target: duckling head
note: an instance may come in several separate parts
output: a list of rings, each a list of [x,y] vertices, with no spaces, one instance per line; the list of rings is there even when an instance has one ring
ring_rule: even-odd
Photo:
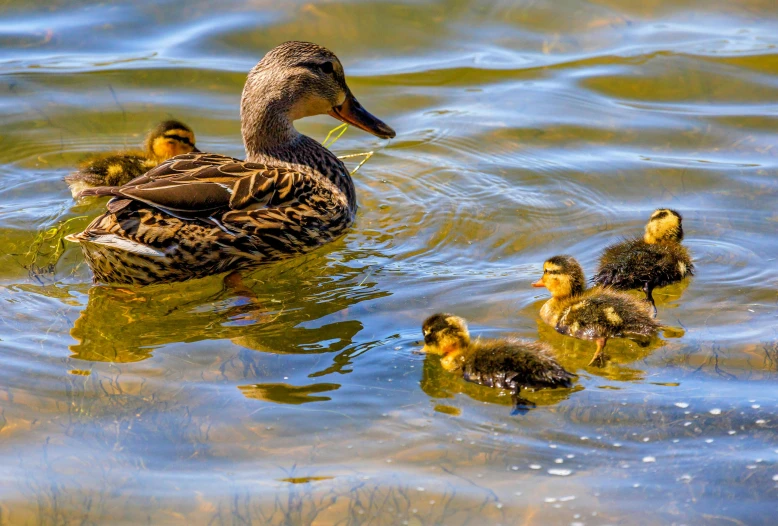
[[[538,281],[532,284],[533,287],[543,287],[547,288],[553,297],[559,299],[582,293],[585,289],[585,279],[583,271],[580,265],[572,256],[566,255],[559,255],[551,258],[544,262],[543,269],[543,275]]]
[[[321,46],[306,42],[291,41],[282,44],[269,51],[249,73],[243,92],[241,104],[242,131],[249,156],[268,148],[294,139],[297,135],[291,123],[298,119],[323,113],[382,138],[392,138],[396,135],[393,129],[363,108],[348,88],[342,64],[333,52]]]
[[[423,331],[425,345],[422,352],[447,356],[453,354],[460,354],[464,348],[468,346],[470,342],[470,337],[466,322],[463,318],[447,313],[439,313],[431,316],[425,320],[422,327]]]
[[[156,161],[161,162],[175,156],[197,151],[195,144],[195,136],[192,130],[187,126],[179,121],[171,120],[160,122],[154,129],[152,129],[146,139],[146,150]]]
[[[682,242],[684,234],[682,226],[682,217],[678,212],[670,209],[656,209],[645,227],[644,242],[651,244],[670,241],[675,242]]]

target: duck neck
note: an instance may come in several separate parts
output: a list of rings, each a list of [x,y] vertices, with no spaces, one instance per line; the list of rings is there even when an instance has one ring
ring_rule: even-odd
[[[446,371],[454,371],[460,369],[462,366],[464,351],[459,347],[452,347],[449,349],[444,351],[443,356],[441,359],[441,364]]]
[[[561,313],[563,303],[569,296],[563,298],[557,297],[553,297],[546,302],[542,307],[540,311],[540,315],[542,320],[549,325],[556,326],[558,320]]]
[[[279,150],[292,144],[300,135],[294,127],[289,114],[290,110],[289,103],[285,101],[283,97],[273,97],[269,94],[264,95],[259,103],[255,101],[250,91],[246,89],[243,94],[241,105],[241,121],[242,133],[248,161],[254,163],[256,158],[270,151]]]
[[[442,356],[441,361],[442,366],[448,371],[453,371],[461,368],[466,354],[470,345],[470,339],[468,333],[463,335],[451,336],[443,339],[440,343],[440,347]]]
[[[337,186],[346,196],[351,209],[356,211],[356,201],[353,182],[345,165],[331,152],[317,141],[300,133],[294,128],[288,105],[282,97],[264,96],[262,105],[253,102],[244,89],[241,111],[242,132],[247,156],[245,161],[283,167],[318,177],[324,177]]]

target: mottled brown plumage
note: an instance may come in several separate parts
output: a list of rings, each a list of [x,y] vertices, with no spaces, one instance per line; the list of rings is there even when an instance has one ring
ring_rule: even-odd
[[[545,388],[570,387],[575,375],[565,370],[552,356],[550,347],[543,343],[526,341],[513,338],[497,339],[478,339],[471,341],[465,320],[450,314],[440,313],[428,317],[423,326],[425,352],[442,355],[441,363],[446,370],[461,374],[465,380],[490,387],[511,390],[515,411],[521,406],[534,406],[534,404],[519,396],[521,388]]]
[[[133,151],[94,157],[82,164],[78,171],[64,177],[74,197],[88,188],[104,186],[120,186],[143,174],[160,163],[174,156],[196,151],[194,134],[190,128],[181,122],[173,120],[168,120],[160,123],[149,132],[144,144],[144,151]]]
[[[581,339],[592,340],[597,343],[597,350],[590,364],[603,365],[605,358],[603,350],[608,339],[614,337],[649,337],[655,335],[661,325],[652,318],[652,308],[646,303],[640,301],[625,293],[599,286],[588,290],[584,290],[584,274],[578,262],[570,256],[562,255],[553,257],[545,262],[543,277],[532,286],[548,288],[552,296],[541,308],[540,315],[543,321],[554,327],[560,333]]]
[[[270,51],[248,75],[241,104],[242,129],[248,158],[244,161],[215,154],[193,153],[172,158],[123,187],[87,189],[82,195],[112,196],[107,212],[93,221],[85,231],[68,239],[79,242],[98,282],[144,284],[185,280],[249,267],[306,253],[342,235],[354,220],[357,206],[353,182],[344,164],[318,142],[297,132],[292,124],[295,119],[326,113],[385,139],[395,136],[393,130],[362,108],[348,89],[340,62],[330,51],[311,43],[287,42]]]
[[[694,274],[694,266],[687,250],[681,243],[683,238],[682,217],[678,212],[668,209],[658,209],[652,215],[646,227],[644,237],[631,239],[609,246],[603,252],[593,281],[598,284],[612,287],[618,290],[642,289],[656,311],[652,293],[654,288],[661,287],[674,283]]]

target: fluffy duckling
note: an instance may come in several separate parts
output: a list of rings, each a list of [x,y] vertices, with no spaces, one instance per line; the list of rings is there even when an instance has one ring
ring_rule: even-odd
[[[593,280],[596,284],[613,287],[618,290],[626,290],[640,288],[645,292],[646,298],[652,305],[656,316],[656,308],[652,293],[654,288],[665,286],[683,279],[694,274],[694,268],[687,250],[681,243],[683,239],[682,216],[672,209],[656,209],[646,226],[643,238],[629,239],[606,248],[601,256],[598,268]]]
[[[144,144],[144,151],[133,151],[93,158],[85,162],[78,171],[65,177],[74,198],[82,191],[87,188],[103,186],[120,186],[145,173],[167,159],[175,156],[198,151],[195,146],[195,136],[190,128],[179,121],[169,120],[160,123],[149,132]]]
[[[519,396],[521,387],[537,388],[548,387],[571,387],[575,375],[565,370],[552,356],[548,345],[538,342],[529,342],[511,338],[507,339],[479,339],[471,341],[465,319],[450,314],[440,313],[428,317],[423,324],[424,352],[441,355],[441,364],[446,371],[461,373],[465,380],[490,387],[505,389],[512,392],[513,409],[514,413],[520,410],[521,406],[535,407],[535,404]]]
[[[552,326],[560,333],[582,339],[596,341],[597,349],[589,365],[604,366],[605,358],[603,350],[609,338],[630,336],[649,337],[655,334],[661,326],[653,317],[651,306],[625,293],[601,287],[585,290],[585,278],[581,267],[573,257],[566,255],[559,255],[551,258],[544,263],[542,277],[532,286],[547,288],[553,297],[541,307],[540,315],[544,322]]]

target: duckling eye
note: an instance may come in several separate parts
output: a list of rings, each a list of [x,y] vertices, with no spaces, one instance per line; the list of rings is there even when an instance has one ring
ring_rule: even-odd
[[[332,74],[334,71],[334,67],[332,63],[333,62],[328,61],[321,64],[320,63],[319,68],[323,73],[328,74]]]

